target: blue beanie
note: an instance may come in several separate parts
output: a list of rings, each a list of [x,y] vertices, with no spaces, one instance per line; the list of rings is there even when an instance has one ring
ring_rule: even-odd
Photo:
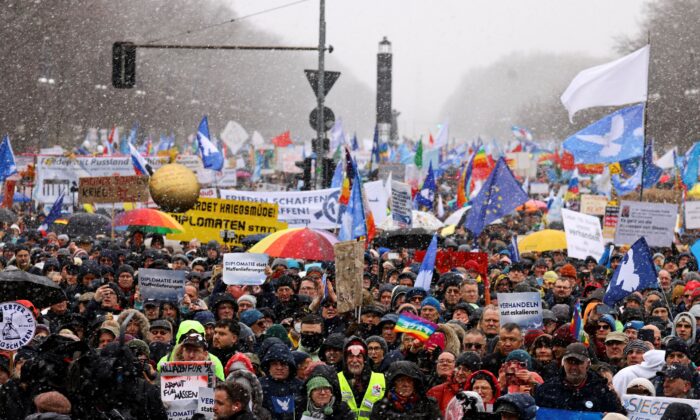
[[[607,314],[605,314],[599,318],[599,322],[603,322],[607,323],[610,327],[610,331],[616,331],[616,324],[614,319],[611,315]]]
[[[215,316],[212,312],[208,311],[204,310],[206,311],[199,311],[195,312],[193,318],[194,320],[199,322],[203,325],[211,324],[215,324],[216,322]]]
[[[524,350],[518,349],[519,350],[514,350],[510,352],[506,358],[506,362],[513,360],[515,360],[526,364],[528,370],[532,370],[532,360],[530,355]]]
[[[240,314],[240,319],[243,323],[249,327],[264,317],[263,313],[256,309],[250,309],[245,311]]]
[[[439,301],[434,297],[433,296],[429,296],[424,298],[421,304],[421,309],[426,306],[431,306],[435,308],[440,314],[441,310],[441,309]]]

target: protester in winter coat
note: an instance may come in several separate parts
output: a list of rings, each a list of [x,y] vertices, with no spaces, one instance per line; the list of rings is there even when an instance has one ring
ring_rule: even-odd
[[[496,376],[489,371],[485,370],[479,370],[470,375],[467,380],[467,390],[477,392],[480,396],[485,406],[494,404],[496,400],[500,395],[501,391]]]
[[[534,398],[528,394],[524,393],[512,393],[499,397],[494,406],[494,413],[501,415],[501,419],[509,419],[528,420],[535,419],[537,408]]]
[[[199,334],[203,338],[205,335],[205,329],[200,322],[188,320],[182,322],[179,327],[176,337],[176,342],[177,344],[169,354],[158,361],[158,370],[159,372],[163,363],[176,360],[176,356],[181,350],[182,343],[184,336],[193,333]],[[214,368],[214,372],[219,380],[224,380],[224,370],[221,361],[214,355],[207,352],[207,360],[212,361]]]
[[[387,371],[387,389],[385,397],[374,405],[370,418],[374,419],[393,420],[405,419],[422,420],[438,420],[442,418],[436,401],[431,397],[425,397],[425,385],[424,376],[416,364],[406,361],[397,361]]]
[[[682,312],[675,316],[673,323],[673,327],[672,336],[678,337],[684,340],[689,347],[695,344],[696,338],[696,318],[689,312]]]
[[[248,358],[240,353],[238,353],[229,360],[234,362],[227,366],[228,374],[225,382],[235,382],[243,386],[248,392],[251,397],[252,409],[251,411],[258,420],[271,420],[272,417],[269,411],[262,406],[263,400],[263,391],[259,379],[255,376],[254,369]],[[239,361],[233,360],[237,358]]]
[[[641,364],[637,365],[629,366],[620,370],[613,378],[613,385],[618,395],[623,395],[632,380],[636,378],[641,378],[650,379],[656,377],[657,372],[661,371],[661,370],[665,364],[664,359],[665,352],[661,350],[653,350],[646,352],[643,356],[643,360]]]
[[[450,378],[445,382],[439,385],[433,387],[428,390],[427,395],[436,399],[441,413],[445,414],[445,410],[447,406],[457,393],[467,389],[469,384],[467,380],[471,373],[480,369],[481,365],[481,361],[478,355],[473,352],[463,352],[456,360],[454,371]]]
[[[590,360],[588,351],[582,343],[574,343],[567,346],[563,359],[563,368],[559,375],[552,378],[537,387],[535,391],[535,399],[538,407],[542,407],[576,411],[599,412],[617,412],[625,415],[626,411],[622,406],[618,396],[609,389],[606,380],[590,369]]]
[[[302,385],[302,381],[296,378],[296,366],[291,352],[287,346],[283,344],[276,343],[268,348],[262,360],[261,367],[266,375],[260,381],[263,392],[263,407],[267,409],[275,419],[282,420],[292,420],[295,416],[295,397],[300,392]]]
[[[352,418],[353,414],[348,406],[342,399],[342,395],[337,377],[337,373],[333,367],[324,365],[319,365],[314,367],[304,384],[298,397],[296,403],[297,418],[301,418],[305,416],[315,419],[336,420],[343,420]]]

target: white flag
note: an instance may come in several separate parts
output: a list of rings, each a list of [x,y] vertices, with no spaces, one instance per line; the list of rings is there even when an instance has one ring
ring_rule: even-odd
[[[224,143],[229,148],[231,153],[235,155],[237,153],[249,136],[245,129],[241,125],[235,121],[228,121],[228,122],[224,129],[220,134],[220,138]]]
[[[580,110],[600,106],[615,106],[646,101],[648,88],[648,75],[650,48],[648,44],[642,48],[630,54],[608,63],[586,69],[577,74],[561,97],[562,103],[568,111],[570,119],[573,123],[573,115]]]
[[[447,121],[445,121],[442,125],[439,131],[435,140],[434,148],[438,148],[443,147],[448,145],[448,138],[449,126]]]
[[[654,162],[655,165],[663,169],[669,169],[675,167],[675,161],[674,159],[676,155],[677,151],[677,147],[673,147],[671,150],[667,151],[664,155]]]
[[[265,141],[261,134],[257,131],[254,131],[252,137],[251,143],[256,149],[265,144]]]

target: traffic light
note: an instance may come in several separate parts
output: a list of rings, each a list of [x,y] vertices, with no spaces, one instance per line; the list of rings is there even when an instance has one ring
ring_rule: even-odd
[[[135,82],[136,52],[135,43],[127,42],[116,42],[113,44],[112,55],[112,83],[115,88],[124,89],[134,88]]]
[[[303,161],[296,161],[295,165],[304,171],[302,173],[297,175],[297,179],[302,181],[303,183],[301,190],[306,191],[311,189],[312,163],[312,158],[309,157],[304,159]]]
[[[321,170],[322,170],[321,177],[323,185],[320,187],[325,188],[330,188],[331,184],[335,171],[335,161],[331,158],[323,158]]]

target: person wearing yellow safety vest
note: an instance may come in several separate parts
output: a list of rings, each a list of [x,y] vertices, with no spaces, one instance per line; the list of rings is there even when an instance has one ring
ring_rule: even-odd
[[[384,397],[385,387],[385,379],[383,374],[371,371],[368,361],[367,345],[361,338],[354,336],[349,338],[344,347],[344,370],[338,373],[338,377],[342,399],[348,405],[357,420],[369,420],[373,405]]]

